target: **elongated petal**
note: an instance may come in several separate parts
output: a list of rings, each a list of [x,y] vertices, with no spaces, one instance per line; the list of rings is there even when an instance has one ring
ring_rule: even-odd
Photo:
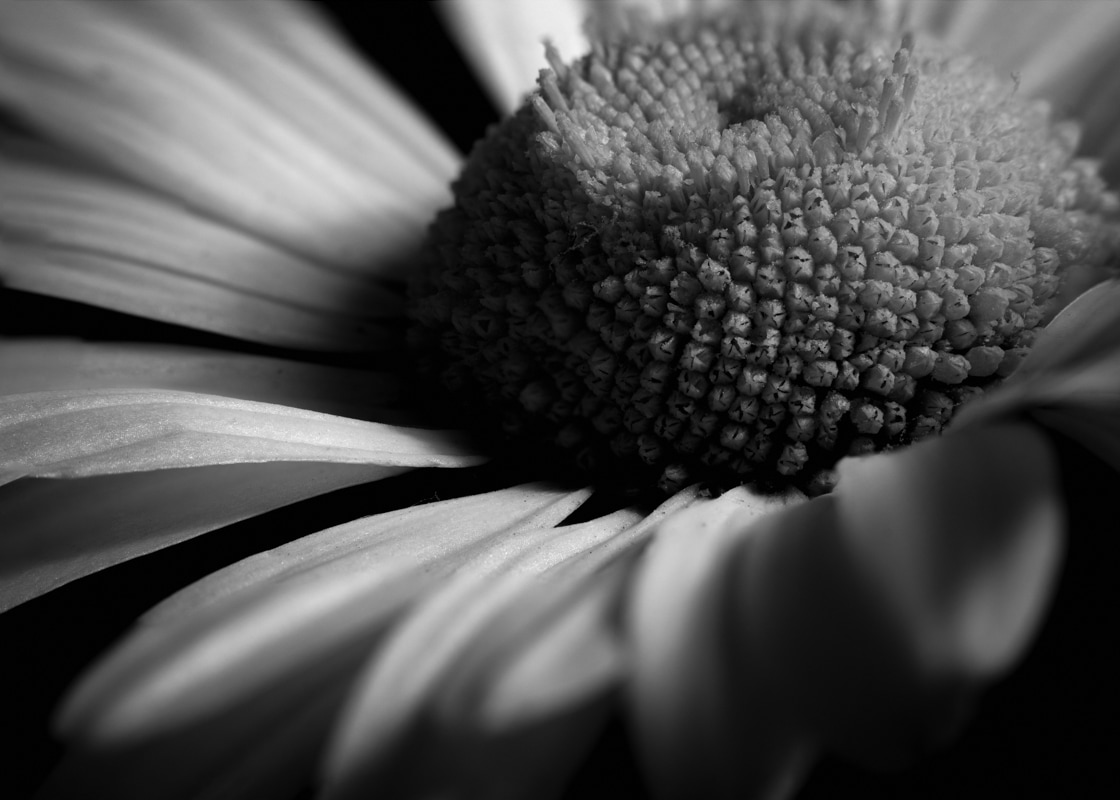
[[[77,389],[117,389],[122,388],[173,389],[277,404],[359,419],[381,419],[380,411],[399,402],[401,391],[399,376],[371,371],[335,368],[282,359],[173,345],[120,343],[90,343],[72,339],[0,339],[0,368],[5,392],[11,394]]]
[[[527,92],[533,89],[539,71],[547,66],[544,43],[548,42],[555,47],[564,61],[571,61],[587,51],[588,43],[581,28],[590,5],[580,0],[560,0],[543,4],[529,0],[446,0],[436,5],[446,25],[500,111],[508,115],[518,108]]]
[[[290,503],[352,485],[381,479],[405,470],[399,467],[304,462],[261,464],[235,464],[102,476],[74,481],[22,480],[0,487],[0,506],[4,520],[0,546],[0,611],[105,568]]]
[[[617,617],[620,592],[629,570],[619,559],[642,544],[661,518],[695,498],[695,491],[683,493],[647,518],[628,511],[575,526],[528,534],[449,583],[422,604],[393,634],[371,664],[333,747],[328,765],[328,797],[436,795],[467,787],[479,796],[542,796],[561,780],[594,739],[621,676],[622,644],[610,620]]]
[[[159,320],[275,345],[330,350],[357,350],[388,346],[394,337],[377,320],[402,316],[404,299],[398,294],[353,277],[333,273],[276,246],[188,210],[175,202],[136,185],[85,170],[48,164],[40,153],[29,152],[0,164],[0,180],[4,184],[3,253],[0,259],[0,277],[11,287],[77,300]]]
[[[60,717],[59,728],[82,744],[56,783],[58,794],[107,788],[114,797],[196,797],[201,788],[237,777],[257,788],[269,779],[267,768],[241,773],[247,761],[265,763],[281,722],[307,716],[296,761],[303,779],[342,697],[385,626],[418,597],[503,542],[518,539],[524,531],[556,524],[588,496],[586,492],[566,493],[535,487],[520,488],[433,504],[356,521],[254,557],[208,579],[153,614],[76,689]],[[117,768],[100,770],[105,762]]]
[[[38,2],[0,4],[0,99],[18,115],[61,142],[208,213],[327,264],[366,272],[398,260],[418,240],[431,213],[447,199],[446,187],[457,162],[451,150],[385,80],[363,66],[313,11],[291,3],[73,3]]]
[[[401,428],[274,405],[171,390],[118,390],[46,392],[0,397],[0,470],[9,476],[72,477],[216,464],[276,461],[326,461],[338,463],[370,463],[393,467],[461,466],[479,462],[482,458],[468,454],[449,432]]]
[[[1037,629],[1051,593],[1061,559],[1064,520],[1054,453],[1042,434],[1026,423],[980,427],[965,435],[950,434],[895,453],[842,461],[837,492],[747,525],[731,560],[738,564],[728,628],[738,672],[766,688],[802,730],[826,747],[875,764],[899,764],[958,730],[979,690],[1010,668],[1021,656]]]
[[[730,665],[728,636],[743,633],[727,626],[724,608],[735,576],[728,557],[735,542],[727,523],[734,520],[734,531],[747,530],[753,520],[782,507],[784,500],[757,497],[742,488],[674,516],[661,526],[634,583],[629,618],[634,651],[630,705],[641,759],[660,797],[723,797],[780,798],[788,796],[804,772],[809,745],[775,705],[767,686],[759,687]]]

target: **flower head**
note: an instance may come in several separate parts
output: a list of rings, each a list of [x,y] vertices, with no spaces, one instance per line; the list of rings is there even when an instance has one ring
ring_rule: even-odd
[[[1116,202],[1066,125],[1016,84],[931,40],[955,6],[913,3],[910,36],[887,4],[743,4],[648,19],[599,7],[588,54],[574,62],[550,48],[536,91],[483,139],[452,184],[459,159],[407,104],[351,54],[312,9],[292,2],[7,3],[0,6],[0,91],[5,129],[2,279],[17,286],[286,349],[264,356],[174,347],[18,340],[0,349],[0,500],[8,527],[0,547],[5,607],[89,573],[308,496],[425,467],[469,468],[493,452],[410,407],[418,376],[402,351],[406,325],[422,371],[458,393],[461,425],[499,431],[525,454],[560,446],[603,485],[658,486],[660,505],[589,506],[591,491],[552,480],[395,508],[320,531],[229,565],[164,600],[76,683],[55,724],[73,745],[44,791],[122,797],[275,796],[309,785],[327,796],[541,796],[562,786],[609,722],[622,717],[649,788],[662,795],[789,797],[820,752],[874,764],[902,763],[959,729],[976,694],[1026,653],[1058,581],[1069,514],[1062,469],[1084,457],[1054,443],[1071,438],[1118,471],[1118,284],[1106,281],[1072,301],[1060,285],[1116,267]],[[293,362],[294,351],[379,355],[380,372]],[[448,14],[475,20],[465,39],[497,20],[478,2]],[[729,491],[714,499],[691,482],[702,477]],[[945,425],[966,398],[1005,382]],[[742,484],[762,481],[785,491],[761,495]],[[392,483],[368,490],[391,507]]]
[[[1114,256],[1119,238],[1115,207],[1093,165],[1075,158],[1076,129],[1052,121],[1044,104],[1019,95],[1013,82],[972,59],[902,37],[859,9],[737,7],[656,23],[636,19],[599,33],[587,58],[565,65],[555,51],[526,105],[479,144],[455,186],[456,203],[438,217],[428,243],[429,261],[414,280],[416,338],[432,349],[445,387],[473,396],[470,417],[492,416],[522,447],[554,444],[573,453],[583,465],[672,491],[693,480],[796,482],[819,491],[838,457],[914,441],[940,431],[963,400],[1013,371],[1053,308],[1063,268],[1098,266]]]

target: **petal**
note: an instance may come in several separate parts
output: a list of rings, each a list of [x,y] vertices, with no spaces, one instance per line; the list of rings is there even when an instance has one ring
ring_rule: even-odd
[[[628,572],[623,557],[642,544],[661,518],[695,498],[695,491],[683,493],[645,519],[630,510],[572,527],[532,532],[459,575],[423,603],[393,634],[374,660],[350,703],[328,761],[328,796],[427,796],[464,789],[480,796],[541,796],[562,780],[591,744],[602,724],[620,676],[622,653],[611,619],[617,617],[620,592]]]
[[[0,397],[0,472],[10,479],[23,475],[35,477],[73,477],[216,464],[276,461],[325,461],[337,463],[369,463],[393,467],[462,466],[480,462],[482,458],[466,453],[449,432],[401,428],[274,405],[185,392],[123,389],[117,390],[46,392]]]
[[[1011,667],[1022,655],[1038,627],[1054,585],[1061,556],[1064,521],[1055,456],[1045,437],[1029,424],[979,426],[966,436],[950,434],[897,452],[841,462],[837,492],[756,522],[732,558],[738,563],[730,628],[737,667],[764,684],[804,731],[829,748],[877,765],[902,763],[958,729],[978,691]]]
[[[447,186],[458,162],[451,149],[382,77],[366,68],[310,9],[291,3],[35,3],[0,4],[0,98],[15,114],[70,147],[211,214],[329,265],[369,271],[372,265],[397,260],[418,241],[433,211],[448,200]]]
[[[728,531],[742,529],[790,501],[779,498],[765,498],[740,489],[674,516],[661,526],[633,585],[629,617],[634,653],[630,705],[641,761],[661,797],[786,797],[800,781],[809,755],[808,743],[781,716],[765,686],[762,691],[728,667],[728,632],[723,619],[729,581],[734,580],[728,557],[736,539]]]
[[[0,163],[0,179],[5,185],[4,257],[0,262],[0,276],[10,287],[82,301],[158,320],[274,345],[329,350],[357,350],[389,345],[393,338],[378,318],[399,317],[404,309],[401,295],[352,277],[336,274],[263,241],[203,217],[162,196],[123,181],[70,166],[52,165],[38,152],[21,149],[21,158]]]
[[[102,476],[75,481],[26,479],[0,487],[0,504],[5,522],[0,544],[0,612],[102,569],[300,500],[360,483],[378,480],[402,472],[405,468],[307,462],[261,464],[235,464]]]
[[[1029,355],[1000,390],[965,408],[955,424],[955,428],[964,428],[980,422],[1007,418],[1024,413],[1047,428],[1070,437],[1120,471],[1120,281],[1110,281],[1098,285],[1078,297],[1058,315],[1042,333]]]
[[[449,32],[453,36],[502,115],[513,113],[523,102],[526,94],[533,89],[539,71],[548,66],[544,45],[546,41],[557,49],[562,60],[570,62],[587,51],[589,45],[581,27],[589,5],[585,0],[555,0],[546,4],[524,0],[446,0],[436,5]]]
[[[382,418],[383,407],[398,404],[401,394],[400,378],[392,374],[317,365],[283,359],[172,345],[119,343],[90,343],[77,340],[29,339],[0,339],[0,372],[4,377],[4,392],[11,394],[76,389],[113,389],[126,388],[171,389],[272,403],[358,419]]]
[[[107,790],[112,797],[196,797],[207,787],[234,778],[249,763],[259,766],[239,778],[250,783],[244,797],[270,780],[267,764],[279,732],[295,737],[294,764],[304,781],[329,724],[362,661],[386,626],[417,598],[459,570],[468,569],[496,543],[517,539],[523,531],[556,524],[586,498],[587,492],[565,493],[534,486],[426,505],[356,521],[258,555],[201,582],[153,614],[79,685],[60,715],[59,728],[82,745],[57,780],[58,792]],[[282,729],[285,720],[305,718],[302,734]]]

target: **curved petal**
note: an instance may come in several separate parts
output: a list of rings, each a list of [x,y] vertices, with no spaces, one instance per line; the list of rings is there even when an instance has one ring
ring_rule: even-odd
[[[237,777],[243,796],[257,796],[271,781],[268,765],[278,735],[295,737],[294,762],[282,766],[303,781],[357,670],[387,625],[418,597],[526,531],[558,523],[587,497],[587,492],[567,493],[536,487],[522,488],[431,504],[348,523],[251,558],[205,580],[144,619],[140,627],[78,686],[61,714],[58,727],[80,745],[51,786],[57,794],[97,791],[120,797],[196,797]],[[289,719],[305,719],[299,735],[283,726]]]
[[[93,343],[67,339],[0,339],[0,369],[5,393],[11,394],[78,389],[82,390],[132,388],[181,390],[276,404],[358,419],[382,419],[384,407],[399,404],[402,389],[400,377],[387,373],[322,366],[284,359],[173,345],[118,343]]]
[[[0,487],[0,505],[4,521],[0,545],[0,612],[94,572],[291,503],[348,486],[382,479],[404,471],[404,467],[306,462],[275,462],[264,464],[234,464],[101,476],[73,481],[25,479]]]
[[[581,27],[590,5],[584,0],[554,0],[545,4],[528,0],[445,0],[436,6],[449,32],[453,36],[493,101],[503,115],[512,113],[523,103],[526,93],[533,89],[539,71],[548,66],[544,45],[546,41],[554,47],[565,62],[574,60],[589,48]]]
[[[762,683],[801,730],[828,748],[876,764],[898,764],[958,729],[978,691],[1016,663],[1036,631],[1054,585],[1061,559],[1064,515],[1054,452],[1040,431],[1025,423],[974,428],[967,436],[950,434],[895,453],[842,461],[837,492],[742,527],[728,623],[737,670]]]
[[[732,534],[748,529],[752,520],[765,517],[790,500],[752,495],[747,489],[739,489],[671,517],[661,526],[633,584],[628,621],[634,654],[629,701],[640,757],[660,797],[786,798],[802,778],[812,746],[784,717],[768,691],[743,682],[743,671],[731,669],[728,654],[729,637],[743,634],[725,624],[724,611],[734,576],[729,556],[737,538]]]
[[[623,653],[612,623],[628,571],[620,559],[640,546],[661,518],[695,498],[695,491],[682,493],[649,516],[626,511],[578,525],[527,533],[432,594],[392,635],[370,665],[352,700],[330,752],[327,768],[327,796],[426,796],[465,789],[479,796],[541,796],[557,784],[594,740],[621,675]]]
[[[431,214],[449,198],[447,186],[458,164],[454,152],[383,78],[365,67],[308,7],[272,0],[260,3],[52,2],[0,3],[0,100],[20,117],[70,147],[208,213],[329,265],[366,272],[398,261],[421,236]]]
[[[1120,471],[1120,280],[1097,285],[1077,298],[1058,315],[1042,333],[1029,355],[1001,389],[964,410],[954,427],[959,428],[1024,413],[1048,428],[1071,438]]]
[[[74,477],[217,464],[276,461],[327,461],[337,463],[369,463],[392,467],[461,466],[479,463],[483,458],[467,453],[450,432],[400,428],[274,405],[185,392],[123,389],[118,390],[46,392],[0,397],[0,477]]]

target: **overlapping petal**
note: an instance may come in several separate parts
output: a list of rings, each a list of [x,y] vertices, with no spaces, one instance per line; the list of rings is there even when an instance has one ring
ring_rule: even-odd
[[[1064,512],[1056,458],[1044,435],[1028,423],[991,425],[964,435],[948,435],[901,451],[842,462],[836,492],[768,514],[737,509],[737,496],[676,516],[663,526],[634,589],[634,715],[646,766],[667,797],[687,797],[701,779],[705,797],[789,797],[812,753],[825,748],[878,765],[904,762],[957,730],[977,693],[1017,662],[1038,628],[1056,579],[1063,549]]]
[[[384,274],[416,245],[432,212],[444,203],[458,160],[453,151],[405,98],[352,54],[310,7],[270,0],[264,3],[37,2],[0,4],[0,99],[20,117],[69,147],[213,216],[330,266]]]
[[[607,577],[602,570],[639,546],[662,518],[695,499],[695,491],[682,493],[647,517],[630,509],[577,525],[526,533],[429,596],[393,633],[367,669],[349,703],[328,760],[327,797],[426,796],[463,792],[484,796],[540,796],[553,790],[593,741],[622,675],[623,655],[614,616],[627,570],[617,568]]]
[[[5,245],[0,260],[0,277],[9,287],[76,300],[149,318],[273,345],[329,351],[385,349],[401,338],[384,320],[401,318],[404,306],[401,297],[362,278],[330,272],[315,263],[186,208],[164,196],[118,178],[67,163],[49,148],[6,142],[19,158],[0,162],[0,180],[4,187],[4,210],[0,226]]]
[[[253,557],[209,577],[158,608],[75,690],[60,719],[60,728],[82,744],[52,783],[50,796],[95,791],[118,797],[197,797],[234,782],[244,797],[256,796],[273,784],[271,757],[290,754],[295,761],[275,766],[305,780],[357,672],[386,628],[413,603],[456,574],[470,572],[566,517],[588,494],[528,486],[407,509],[352,522]]]

